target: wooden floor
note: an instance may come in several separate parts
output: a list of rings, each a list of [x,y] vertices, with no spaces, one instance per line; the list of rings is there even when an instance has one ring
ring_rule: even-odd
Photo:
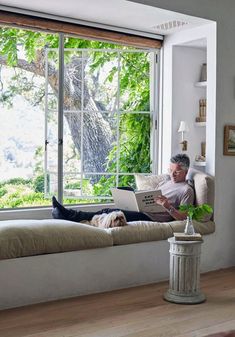
[[[0,337],[81,337],[172,337],[181,337],[204,336],[210,333],[235,329],[235,267],[227,269],[208,273],[201,276],[201,287],[207,298],[207,302],[196,305],[184,305],[174,304],[164,301],[162,297],[168,286],[167,282],[133,288],[100,294],[92,295],[20,308],[0,311]]]

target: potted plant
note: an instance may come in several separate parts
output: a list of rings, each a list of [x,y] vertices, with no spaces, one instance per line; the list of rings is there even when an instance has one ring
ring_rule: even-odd
[[[201,221],[205,215],[210,214],[214,211],[213,210],[211,206],[207,204],[204,204],[196,206],[191,204],[187,205],[180,205],[179,209],[182,213],[183,212],[187,213],[187,219],[185,228],[184,233],[188,235],[194,235],[195,233],[193,225],[192,220]]]

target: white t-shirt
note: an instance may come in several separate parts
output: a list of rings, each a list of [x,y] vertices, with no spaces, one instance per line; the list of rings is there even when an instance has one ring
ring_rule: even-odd
[[[178,209],[180,205],[184,204],[185,205],[193,204],[194,203],[194,199],[195,197],[193,188],[185,181],[183,182],[175,183],[170,180],[165,183],[159,188],[164,196],[168,198],[169,202],[174,208]],[[154,213],[155,212],[147,213],[146,213],[151,219],[152,221],[165,222],[176,220],[169,214],[166,210],[166,212]]]

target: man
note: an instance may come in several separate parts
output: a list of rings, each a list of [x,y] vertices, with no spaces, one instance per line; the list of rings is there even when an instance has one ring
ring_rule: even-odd
[[[121,210],[124,214],[127,221],[137,221],[141,220],[165,222],[176,220],[184,220],[188,216],[178,210],[179,206],[183,204],[194,204],[194,190],[186,181],[186,177],[190,163],[189,157],[184,154],[178,154],[171,158],[169,168],[170,179],[158,188],[161,189],[162,195],[156,198],[155,202],[165,208],[165,211],[160,213],[144,213]],[[103,209],[97,212],[91,212],[77,211],[65,208],[53,196],[52,201],[53,207],[52,216],[57,219],[64,219],[77,222],[84,221],[90,221],[94,215],[113,212],[118,210],[116,209]]]

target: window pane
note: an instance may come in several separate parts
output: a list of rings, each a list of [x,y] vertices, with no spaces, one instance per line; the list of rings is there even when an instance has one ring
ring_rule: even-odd
[[[51,195],[57,195],[58,184],[57,186],[58,178],[57,179],[58,170],[58,143],[57,139],[58,127],[58,115],[57,111],[51,111],[53,110],[47,112],[46,117],[46,129],[45,158],[45,175],[44,179],[45,183],[45,194],[49,199]]]
[[[44,187],[47,183],[47,190],[52,182],[48,174],[45,174],[44,169],[45,129],[45,88],[48,88],[48,96],[53,96],[54,102],[47,102],[51,109],[57,109],[56,96],[57,69],[55,66],[56,60],[50,64],[48,75],[48,86],[45,81],[46,75],[46,59],[45,46],[58,46],[58,36],[54,35],[8,27],[0,27],[1,53],[1,58],[7,62],[1,65],[0,109],[1,131],[0,154],[1,154],[0,177],[0,208],[11,208],[46,205],[52,202],[44,197]]]
[[[89,179],[90,183],[93,187],[93,194],[94,196],[109,197],[111,200],[111,193],[110,189],[116,186],[116,176],[112,175],[93,175],[91,176],[89,175],[85,176]]]
[[[80,51],[75,50],[69,51],[71,50],[65,50],[64,53],[64,111],[81,111],[83,106],[83,102],[84,82],[83,77],[84,72],[84,68],[87,62],[87,57]]]
[[[107,113],[101,113],[97,111],[84,112],[83,123],[84,123],[83,132],[83,170],[85,173],[92,172],[107,172],[116,173],[117,142],[117,114]]]
[[[136,114],[138,113],[128,114],[121,114],[120,122],[119,157],[119,172],[134,173],[146,173],[151,172],[150,169],[151,160],[150,157],[150,129],[151,125],[150,120],[150,114]]]
[[[83,203],[100,202],[104,202],[107,198],[111,201],[111,193],[110,188],[115,187],[116,185],[116,177],[113,175],[84,175],[82,179],[80,174],[75,175],[73,174],[65,174],[64,179],[64,203]]]
[[[118,186],[121,187],[127,187],[127,186],[131,187],[135,189],[136,187],[135,182],[134,175],[120,175],[118,178]]]
[[[84,110],[90,111],[92,106],[94,110],[107,111],[112,111],[117,109],[117,101],[118,79],[118,56],[117,52],[109,52],[104,50],[103,52],[93,51],[89,51],[86,53],[87,57],[87,63],[85,69],[84,94],[85,92],[84,101]]]
[[[63,158],[63,164],[64,174],[72,173],[81,172],[81,154],[80,156],[81,150],[81,116],[82,116],[81,112],[64,112],[64,125]]]
[[[122,52],[120,60],[120,109],[127,111],[150,111],[150,70],[149,53],[145,52]]]
[[[46,69],[45,68],[46,76],[46,80],[45,87],[46,85],[45,105],[46,111],[58,111],[58,80],[59,62],[59,58],[58,49],[54,50],[50,49],[46,49],[46,65],[45,63]]]
[[[74,174],[64,173],[64,199],[67,199],[76,200],[80,198],[82,194],[81,187],[82,186],[81,175],[79,174]]]

